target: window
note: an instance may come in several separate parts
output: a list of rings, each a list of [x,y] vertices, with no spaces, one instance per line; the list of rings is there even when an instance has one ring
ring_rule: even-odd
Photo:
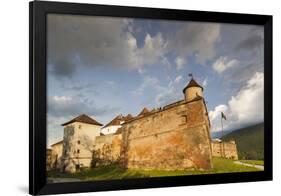
[[[181,123],[183,124],[187,123],[187,116],[186,115],[182,115],[181,118]]]
[[[79,129],[83,128],[82,127],[82,125],[79,125]]]
[[[79,148],[77,151],[77,154],[81,153],[80,152]]]
[[[78,140],[77,143],[80,144],[80,140]]]

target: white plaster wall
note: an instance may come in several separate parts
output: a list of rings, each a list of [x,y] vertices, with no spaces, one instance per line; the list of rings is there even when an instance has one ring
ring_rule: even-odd
[[[116,132],[120,127],[123,127],[120,125],[115,125],[113,126],[109,126],[102,129],[101,128],[101,133],[103,133],[105,135],[112,134]]]
[[[67,161],[71,160],[73,165],[74,164],[78,164],[82,167],[90,167],[90,162],[91,164],[93,146],[95,141],[96,137],[100,135],[101,126],[84,123],[78,122],[74,122],[66,127],[65,129],[65,133],[64,142],[68,147],[68,148],[63,149],[66,150],[65,159]],[[73,135],[69,132],[68,134],[67,131],[68,127],[73,127]]]

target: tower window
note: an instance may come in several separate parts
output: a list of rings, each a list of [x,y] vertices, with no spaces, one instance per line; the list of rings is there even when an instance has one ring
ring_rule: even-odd
[[[78,140],[77,143],[80,144],[80,140]]]
[[[77,151],[77,154],[81,153],[80,152],[79,148]]]

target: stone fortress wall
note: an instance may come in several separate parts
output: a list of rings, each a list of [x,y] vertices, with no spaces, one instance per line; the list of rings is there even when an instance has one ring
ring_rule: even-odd
[[[122,147],[122,152],[121,156],[123,161],[123,166],[126,168],[143,169],[167,169],[167,170],[192,168],[201,169],[212,169],[212,164],[211,145],[210,141],[209,124],[204,100],[201,97],[200,99],[188,102],[182,101],[176,104],[164,107],[162,110],[142,116],[123,125],[122,138],[123,138]]]
[[[92,165],[93,167],[102,165],[106,165],[118,162],[120,161],[121,146],[122,140],[122,135],[120,134],[107,134],[109,135],[104,135],[96,137],[96,142],[95,140],[94,147]]]
[[[238,160],[238,156],[237,147],[235,141],[224,142],[220,141],[212,141],[212,155],[215,157],[222,157],[224,158]]]

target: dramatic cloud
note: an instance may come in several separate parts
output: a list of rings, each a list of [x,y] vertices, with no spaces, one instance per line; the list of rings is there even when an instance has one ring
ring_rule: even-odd
[[[88,115],[101,116],[105,115],[109,113],[115,112],[119,108],[113,108],[109,106],[97,107],[94,104],[94,103],[86,99],[82,99],[81,97],[75,96],[77,97],[67,96],[53,96],[48,99],[48,113],[52,116],[58,117],[65,116],[73,116],[73,117],[81,114],[84,113]]]
[[[254,52],[257,50],[261,50],[261,49],[263,45],[264,40],[262,35],[256,35],[250,34],[252,35],[247,38],[239,42],[237,46],[236,45],[236,49],[239,51],[242,50],[246,50]]]
[[[235,69],[232,69],[232,72],[228,74],[225,78],[226,81],[230,81],[229,80],[233,83],[243,83],[249,79],[252,75],[254,73],[258,71],[259,72],[263,72],[264,70],[264,66],[263,59],[259,61],[254,59],[250,62],[240,62],[238,67],[237,65]]]
[[[239,61],[235,59],[231,59],[231,61],[228,57],[224,56],[225,57],[220,57],[216,60],[212,66],[215,71],[219,73],[221,73],[230,68],[238,64],[239,62]]]
[[[245,86],[240,89],[235,96],[232,96],[227,105],[219,105],[213,110],[209,112],[209,116],[211,121],[212,126],[212,130],[216,131],[220,129],[220,113],[223,112],[227,115],[227,120],[225,123],[225,128],[229,130],[238,128],[255,123],[262,122],[264,118],[264,74],[261,72],[256,72],[247,82]]]
[[[216,53],[215,44],[219,40],[220,36],[220,25],[216,23],[205,23],[191,22],[186,24],[176,33],[174,37],[172,37],[168,40],[168,44],[170,49],[175,51],[179,55],[182,57],[188,57],[195,54],[197,62],[201,64],[205,64],[207,60],[212,60]]]
[[[126,31],[128,23],[128,20],[119,18],[95,17],[68,15],[64,15],[48,14],[48,63],[50,67],[50,71],[57,76],[71,76],[76,69],[76,65],[83,66],[111,66],[124,67],[133,69],[138,68],[146,64],[154,64],[162,57],[165,50],[166,44],[160,32],[153,37],[149,34],[146,35],[143,46],[138,48],[136,39],[130,32]]]
[[[158,33],[155,37],[151,37],[151,35],[149,34],[147,34],[144,41],[144,45],[143,47],[136,50],[136,54],[137,60],[135,64],[138,67],[142,65],[149,65],[157,63],[164,55],[167,45],[167,44],[164,40],[161,33]]]
[[[138,44],[137,41],[129,27],[132,26],[133,20],[119,18],[67,15],[49,14],[48,17],[47,47],[48,51],[48,70],[56,76],[61,77],[72,77],[75,71],[82,66],[94,67],[99,66],[112,66],[133,69],[139,69],[146,65],[161,64],[165,60],[168,53],[173,53],[177,56],[176,60],[176,68],[180,70],[186,61],[185,58],[195,55],[198,63],[205,64],[206,60],[211,60],[215,55],[215,43],[219,40],[220,30],[220,25],[213,23],[181,23],[181,27],[175,30],[175,36],[163,36],[161,32],[156,33],[153,37],[149,32],[145,34],[144,40],[140,40],[144,44]]]

